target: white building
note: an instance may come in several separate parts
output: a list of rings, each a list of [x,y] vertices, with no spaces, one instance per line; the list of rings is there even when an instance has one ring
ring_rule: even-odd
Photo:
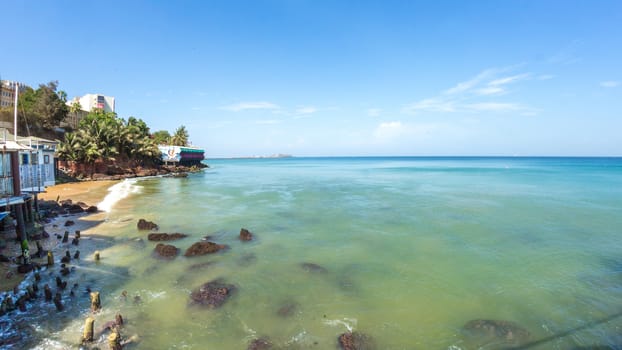
[[[73,105],[75,102],[79,102],[82,110],[88,112],[94,109],[100,109],[106,112],[115,112],[115,97],[106,96],[99,94],[87,94],[81,97],[76,97],[70,101],[66,102],[69,106]]]
[[[75,97],[66,103],[69,107],[78,102],[82,111],[75,113],[70,112],[66,117],[65,121],[61,122],[61,127],[67,126],[76,129],[81,119],[85,117],[88,113],[94,109],[100,109],[106,112],[115,112],[115,97],[106,96],[99,94],[88,94],[81,97]]]

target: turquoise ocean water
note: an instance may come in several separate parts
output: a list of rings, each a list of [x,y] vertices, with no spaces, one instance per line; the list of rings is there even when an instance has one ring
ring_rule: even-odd
[[[107,199],[105,221],[95,229],[114,236],[113,244],[102,248],[103,263],[92,268],[104,273],[98,279],[81,281],[101,290],[106,316],[121,310],[127,321],[124,335],[138,334],[141,340],[134,349],[245,349],[253,338],[269,337],[277,349],[336,349],[338,335],[352,329],[372,337],[377,349],[495,349],[509,346],[501,339],[472,337],[461,329],[471,319],[509,320],[530,332],[527,349],[572,349],[597,345],[622,347],[622,317],[616,317],[622,310],[622,158],[287,158],[283,159],[234,159],[209,161],[210,168],[186,178],[155,178],[125,181],[113,187]],[[159,261],[152,257],[153,246],[135,226],[139,217],[157,222],[161,232],[183,232],[192,236],[172,243],[183,250],[208,234],[214,242],[230,245],[230,250],[209,256]],[[218,277],[237,286],[236,294],[220,309],[212,310],[188,306],[190,290]],[[55,348],[79,338],[83,318],[70,319],[62,325],[39,324],[42,339],[37,348]],[[242,244],[237,237],[242,226],[255,234],[256,240]],[[306,271],[299,264],[314,263],[326,268],[325,274]],[[118,297],[124,289],[130,297],[140,295],[141,303],[125,302]],[[285,317],[277,313],[284,305],[290,312]],[[209,262],[197,270],[190,266]]]

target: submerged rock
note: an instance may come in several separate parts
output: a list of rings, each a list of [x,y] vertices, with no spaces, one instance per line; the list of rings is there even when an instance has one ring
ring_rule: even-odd
[[[374,344],[373,339],[367,335],[357,332],[347,332],[342,334],[338,338],[338,342],[341,349],[346,350],[368,350],[376,348]]]
[[[205,283],[196,290],[192,292],[190,296],[193,304],[196,304],[210,308],[217,308],[223,305],[233,293],[235,293],[236,289],[235,285],[225,283],[220,279],[219,279]]]
[[[195,270],[200,270],[208,267],[214,264],[214,262],[205,262],[203,263],[194,264],[190,266],[189,266],[188,270],[192,271]]]
[[[75,222],[71,220],[67,220],[64,225],[66,227],[71,226],[75,224]]]
[[[514,323],[509,321],[499,320],[491,320],[479,319],[467,322],[462,329],[472,336],[490,339],[501,340],[507,342],[518,344],[527,341],[531,334],[525,329]]]
[[[244,228],[242,228],[239,235],[239,239],[242,241],[251,241],[253,238],[253,236],[251,232]]]
[[[305,262],[306,263],[301,263],[300,265],[305,271],[315,273],[327,273],[328,271],[327,269],[319,265],[318,264]]]
[[[265,338],[257,338],[259,339],[254,339],[249,345],[247,349],[248,350],[266,350],[271,349],[273,345],[272,344],[269,339]]]
[[[139,220],[137,224],[137,228],[140,230],[158,230],[158,225],[150,221],[148,221],[144,219],[139,219]]]
[[[184,255],[188,257],[215,253],[221,250],[229,248],[225,245],[221,245],[211,242],[198,242],[195,243],[187,249]]]
[[[156,253],[159,257],[167,259],[172,259],[178,255],[179,250],[176,246],[160,243],[158,243],[154,249],[154,253]]]
[[[277,311],[277,315],[281,317],[290,317],[292,316],[298,311],[299,307],[298,303],[294,302],[285,302]]]
[[[150,233],[148,236],[148,240],[151,241],[165,241],[176,240],[184,238],[188,236],[187,234],[179,233]]]
[[[98,210],[97,206],[89,206],[85,211],[88,213],[94,213],[98,212]]]
[[[248,253],[241,256],[238,261],[238,265],[245,267],[245,266],[249,266],[256,262],[257,260],[257,258],[255,254],[253,253]]]

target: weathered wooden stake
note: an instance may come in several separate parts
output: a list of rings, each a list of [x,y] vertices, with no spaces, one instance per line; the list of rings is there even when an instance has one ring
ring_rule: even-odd
[[[75,238],[76,238],[80,239],[81,237],[81,232],[80,230],[76,230],[75,233]]]
[[[64,310],[64,306],[63,306],[61,298],[61,294],[57,292],[55,295],[54,299],[54,303],[56,307],[57,311],[62,311]]]
[[[94,259],[95,261],[99,261],[100,259],[100,252],[98,251],[97,250],[94,254]]]
[[[79,259],[80,253],[80,252],[78,249],[74,254],[73,258],[75,259]]]
[[[42,258],[43,253],[43,249],[40,242],[38,241],[36,241],[37,251],[36,256],[40,258],[41,256]]]
[[[54,257],[52,251],[48,251],[47,258],[47,262],[48,266],[50,266],[54,265]]]
[[[44,288],[45,300],[47,301],[51,301],[52,299],[52,293],[50,288],[47,283],[46,285],[45,283]]]
[[[90,294],[91,304],[91,308],[92,312],[96,312],[100,310],[101,308],[100,293],[98,292],[91,292]]]
[[[119,313],[118,312],[115,316],[115,322],[117,326],[122,326],[124,322],[123,319],[122,315]]]
[[[83,342],[89,342],[93,341],[94,337],[94,325],[95,319],[92,317],[87,317],[86,321],[85,322],[85,327],[83,335]]]
[[[62,243],[67,243],[68,241],[68,239],[69,231],[65,231],[64,234],[62,241]]]
[[[112,350],[120,350],[122,349],[121,340],[121,336],[117,328],[115,327],[114,327],[107,340],[108,340],[109,348]]]

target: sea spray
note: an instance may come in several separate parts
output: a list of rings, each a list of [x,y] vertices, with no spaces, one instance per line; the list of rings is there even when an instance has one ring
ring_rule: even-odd
[[[127,179],[112,186],[108,189],[108,193],[101,203],[97,205],[98,209],[107,212],[109,212],[116,203],[132,194],[140,193],[141,187],[136,184],[138,180],[134,179]]]

